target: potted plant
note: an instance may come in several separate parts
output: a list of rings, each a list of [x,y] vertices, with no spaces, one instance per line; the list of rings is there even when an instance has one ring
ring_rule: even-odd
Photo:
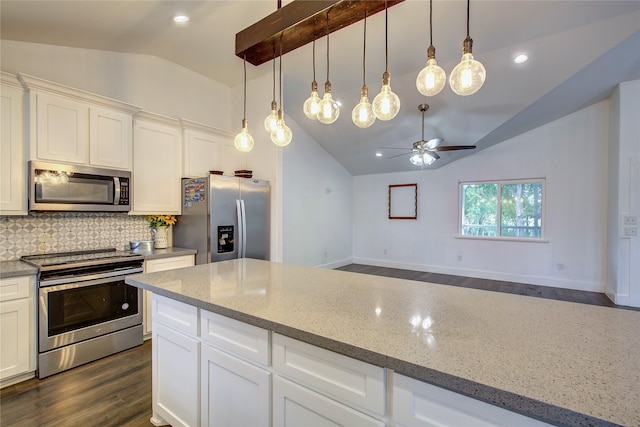
[[[173,239],[172,238],[172,227],[177,221],[177,217],[174,215],[151,215],[147,217],[154,242],[154,246],[156,249],[167,248],[168,246],[172,246]]]

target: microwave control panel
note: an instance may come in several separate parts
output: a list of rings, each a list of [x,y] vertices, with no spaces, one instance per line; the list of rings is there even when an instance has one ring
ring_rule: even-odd
[[[127,178],[120,178],[120,194],[119,205],[129,205],[129,179]]]

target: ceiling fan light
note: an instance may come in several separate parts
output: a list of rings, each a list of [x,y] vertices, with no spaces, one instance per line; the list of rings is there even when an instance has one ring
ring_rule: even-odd
[[[437,158],[433,157],[427,153],[424,153],[423,156],[423,160],[424,164],[429,165],[431,165],[436,159]]]
[[[420,166],[423,165],[423,155],[419,153],[415,153],[417,154],[413,154],[409,159],[412,164],[416,166]]]
[[[368,128],[375,122],[376,118],[373,112],[372,106],[368,98],[368,90],[365,84],[362,89],[360,102],[355,106],[352,112],[352,120],[357,127],[362,128]]]
[[[421,94],[425,96],[434,96],[441,92],[446,83],[446,72],[439,66],[437,64],[435,57],[428,59],[425,67],[419,73],[416,79],[416,87]]]

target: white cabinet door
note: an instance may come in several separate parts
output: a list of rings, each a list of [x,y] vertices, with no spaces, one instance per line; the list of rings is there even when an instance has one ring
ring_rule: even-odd
[[[88,146],[89,130],[89,108],[88,104],[75,101],[67,98],[54,96],[43,93],[37,93],[35,97],[36,107],[36,159],[58,161],[72,163],[87,164],[89,160]],[[30,158],[34,158],[33,153]]]
[[[223,154],[225,149],[225,145],[233,144],[233,135],[221,132],[207,132],[189,129],[185,129],[184,134],[184,157],[183,176],[195,178],[208,175],[210,170],[219,170],[224,172],[228,175],[233,175],[233,165],[225,165]]]
[[[156,322],[153,327],[153,354],[152,377],[153,411],[155,420],[159,417],[173,426],[199,426],[199,359],[200,343],[197,339],[178,332],[162,324]]]
[[[384,421],[376,419],[292,382],[275,375],[273,379],[273,427],[288,426],[300,426],[311,427],[320,426],[324,427],[331,426],[386,426]]]
[[[0,302],[0,380],[16,375],[28,372],[29,370],[30,351],[31,351],[29,330],[30,326],[30,300],[27,298],[17,300]]]
[[[148,273],[168,270],[191,266],[195,265],[195,259],[193,254],[173,257],[149,260],[145,260],[144,265],[144,272]],[[149,338],[152,331],[152,292],[143,289],[143,331],[145,339]]]
[[[26,200],[26,169],[23,124],[23,91],[15,77],[3,73],[0,97],[0,215],[27,215]]]
[[[181,155],[182,151],[180,135],[177,127],[143,120],[136,120],[134,125],[133,192],[133,214],[181,214]]]
[[[270,423],[270,382],[271,374],[267,371],[224,352],[203,344],[201,350],[201,425],[205,426],[246,427],[268,427]]]
[[[395,423],[398,427],[437,427],[446,425],[483,427],[496,426],[541,427],[550,425],[484,402],[398,374],[394,374],[393,403],[393,416]]]
[[[132,169],[132,118],[131,114],[124,113],[117,111],[92,106],[90,109],[90,129],[89,142],[90,164],[95,166],[128,170]]]

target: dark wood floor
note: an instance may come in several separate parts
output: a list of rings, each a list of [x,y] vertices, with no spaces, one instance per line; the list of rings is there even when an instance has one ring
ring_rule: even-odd
[[[147,341],[142,345],[134,348],[41,380],[33,379],[11,386],[3,388],[0,393],[0,426],[5,427],[66,426],[64,427],[113,426],[147,427],[152,425],[149,421],[152,415],[151,402],[151,341]]]
[[[338,268],[337,270],[391,277],[442,284],[515,294],[596,305],[634,310],[640,309],[616,305],[603,293],[583,291],[518,283],[496,280],[492,280],[451,275],[399,269],[358,264],[351,264]]]

